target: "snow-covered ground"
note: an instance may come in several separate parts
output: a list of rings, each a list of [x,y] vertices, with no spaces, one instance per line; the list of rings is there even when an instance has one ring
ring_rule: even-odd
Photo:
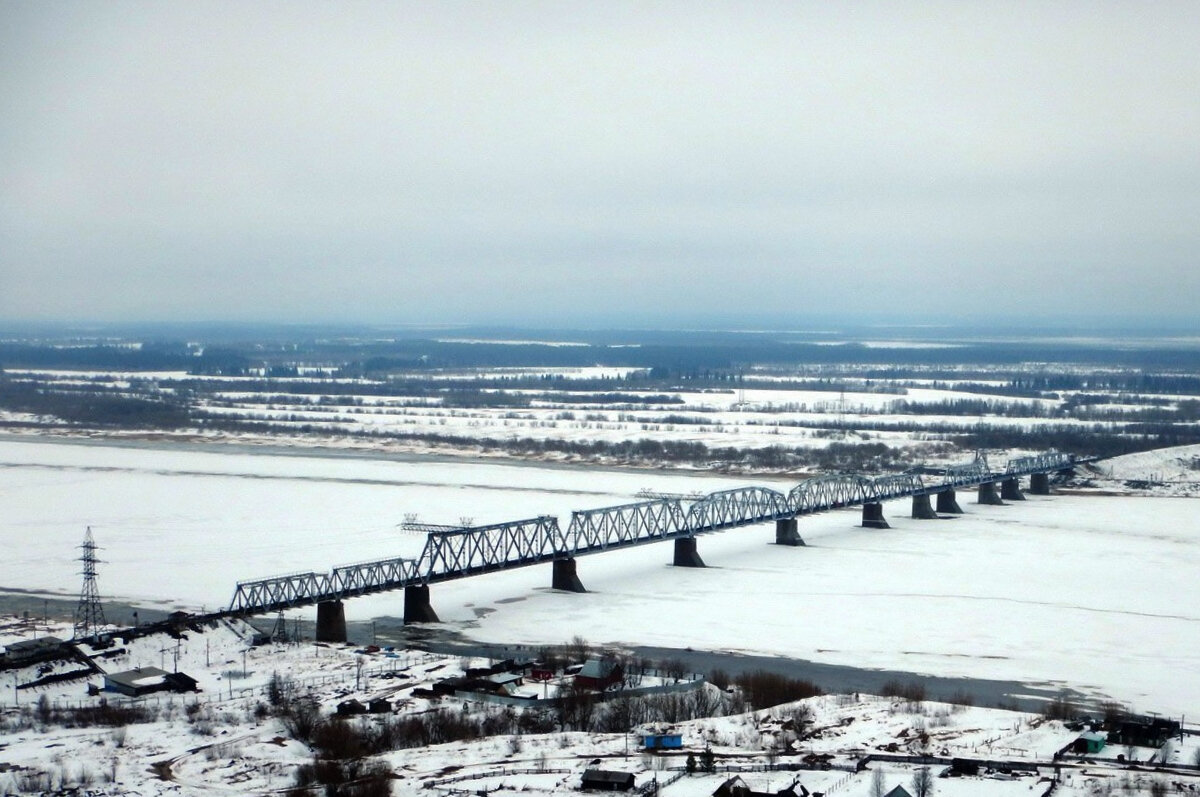
[[[884,507],[894,529],[878,532],[859,528],[857,513],[846,511],[801,519],[807,548],[769,546],[774,529],[758,526],[702,538],[699,548],[708,570],[671,568],[669,546],[640,547],[581,559],[578,568],[588,594],[552,593],[547,565],[435,585],[432,602],[443,620],[481,640],[546,644],[582,635],[591,641],[744,651],[856,666],[1066,685],[1162,712],[1200,714],[1200,686],[1193,676],[1200,662],[1200,618],[1191,609],[1200,593],[1196,504],[1188,499],[1060,495],[1002,507],[976,506],[966,494],[959,497],[968,514],[951,520],[914,521],[899,500]],[[224,606],[237,580],[418,552],[424,540],[397,527],[409,512],[428,522],[453,523],[466,516],[481,524],[553,514],[565,525],[572,510],[627,503],[643,488],[684,494],[764,481],[670,473],[605,471],[547,466],[387,460],[185,449],[0,441],[0,536],[5,548],[0,587],[73,593],[78,587],[77,545],[90,525],[102,550],[99,583],[102,595],[192,608]],[[403,613],[400,594],[352,600],[346,607],[351,620]]]
[[[1200,445],[1190,445],[1140,452],[1103,461],[1088,470],[1091,484],[1097,489],[1141,494],[1187,496],[1200,496]]]
[[[594,767],[633,774],[639,787],[658,779],[663,797],[707,796],[734,774],[754,789],[775,791],[797,782],[810,791],[849,797],[869,797],[876,771],[886,787],[911,784],[918,765],[910,761],[866,759],[874,755],[935,755],[1011,762],[1018,774],[936,779],[933,793],[945,797],[1024,797],[1043,794],[1053,773],[1052,758],[1079,735],[1059,722],[1024,713],[932,702],[916,703],[867,695],[830,695],[745,713],[725,712],[704,719],[637,726],[632,733],[565,732],[497,736],[386,752],[376,757],[392,774],[393,794],[481,793],[535,797],[576,793],[584,770]],[[165,655],[168,670],[177,651],[179,668],[200,680],[199,694],[149,696],[138,701],[158,719],[121,728],[63,728],[11,707],[2,714],[8,730],[0,739],[0,793],[38,793],[81,784],[93,794],[182,795],[272,793],[294,784],[297,767],[313,756],[268,709],[268,682],[278,673],[291,688],[316,700],[326,716],[343,700],[387,697],[397,715],[410,716],[439,708],[466,712],[464,698],[426,698],[413,691],[482,661],[304,645],[247,648],[242,624],[224,622],[189,633]],[[1154,779],[1171,779],[1194,791],[1196,774],[1123,773],[1113,765],[1118,752],[1145,761],[1156,749],[1107,749],[1086,763],[1065,757],[1059,793],[1074,797],[1090,797],[1106,782],[1127,778],[1130,786],[1146,790]],[[132,641],[121,656],[108,660],[115,669],[157,661],[166,647],[158,637]],[[640,751],[638,731],[679,733],[683,748],[659,756]],[[59,707],[90,702],[77,683],[34,690],[27,701],[46,695],[48,704]],[[1195,736],[1170,745],[1173,761],[1192,762],[1198,746]],[[716,773],[685,775],[688,755],[701,763],[706,750],[713,752]],[[809,756],[828,756],[829,770],[783,771]],[[504,708],[468,700],[472,714],[504,712]],[[369,726],[391,716],[347,720]],[[129,705],[124,698],[109,696],[114,704]]]

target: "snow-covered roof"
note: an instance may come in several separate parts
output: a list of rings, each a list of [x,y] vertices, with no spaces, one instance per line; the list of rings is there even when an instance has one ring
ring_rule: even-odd
[[[141,687],[159,684],[168,673],[156,667],[149,666],[116,673],[111,673],[104,676],[106,681],[131,687]]]
[[[600,679],[609,677],[615,667],[615,663],[608,660],[594,659],[590,659],[585,662],[582,668],[577,674],[582,677]]]

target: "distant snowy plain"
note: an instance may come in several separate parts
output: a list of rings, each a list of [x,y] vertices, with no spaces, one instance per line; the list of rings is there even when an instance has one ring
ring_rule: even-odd
[[[649,546],[580,559],[585,595],[549,591],[549,566],[533,567],[434,586],[433,604],[444,621],[482,640],[513,643],[563,642],[578,634],[595,643],[643,644],[781,655],[846,665],[1067,686],[1125,701],[1137,709],[1200,715],[1200,578],[1200,533],[1194,520],[1198,502],[1182,498],[1058,495],[1000,507],[978,506],[963,492],[964,517],[933,521],[912,521],[907,500],[885,505],[892,530],[859,529],[857,511],[844,511],[800,519],[807,548],[772,546],[773,529],[765,525],[703,537],[699,545],[709,569],[670,568],[670,546]],[[374,558],[418,554],[424,540],[397,527],[409,512],[428,522],[453,523],[466,516],[481,524],[554,513],[565,525],[572,510],[630,502],[641,488],[690,493],[770,480],[525,465],[259,453],[221,446],[160,448],[0,439],[0,587],[70,593],[78,589],[77,545],[90,524],[102,549],[99,584],[102,595],[197,609],[226,605],[237,580]],[[402,613],[402,596],[391,594],[347,603],[350,620]]]

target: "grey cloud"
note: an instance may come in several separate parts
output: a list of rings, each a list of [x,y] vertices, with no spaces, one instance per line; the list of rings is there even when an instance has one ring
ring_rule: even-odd
[[[1200,241],[1200,66],[1194,56],[1200,13],[1191,3],[1125,4],[729,4],[207,3],[9,4],[0,38],[0,314],[13,318],[151,319],[164,317],[353,320],[528,320],[552,307],[563,318],[666,323],[740,314],[908,310],[1052,314],[1066,302],[1087,302],[1099,312],[1187,314],[1200,300],[1196,258]],[[977,289],[1008,274],[1005,291]]]

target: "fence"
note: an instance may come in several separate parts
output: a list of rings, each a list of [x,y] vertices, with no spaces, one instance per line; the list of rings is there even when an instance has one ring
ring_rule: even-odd
[[[576,770],[552,768],[510,768],[507,767],[493,770],[486,770],[442,778],[427,780],[422,783],[424,788],[439,788],[449,784],[495,777],[508,777],[516,775],[545,774],[572,774]]]
[[[853,771],[848,772],[841,778],[826,789],[826,794],[832,793],[846,786],[855,776],[856,772],[852,770]]]
[[[645,795],[654,793],[669,786],[689,774],[685,769],[681,771],[676,771],[670,776],[664,780],[660,780],[656,777],[642,784],[637,790],[641,794]]]
[[[356,680],[362,681],[394,675],[417,665],[439,661],[444,661],[447,657],[429,653],[416,652],[372,668],[365,668],[360,672],[352,665],[331,673],[300,678],[282,676],[292,687],[309,689]],[[193,700],[213,704],[224,705],[268,696],[271,687],[269,683],[250,687],[234,688],[227,674],[227,680],[212,692],[188,693]],[[102,696],[111,703],[119,701],[124,704],[161,706],[164,700],[170,701],[176,698],[176,694],[156,693],[149,696],[131,697],[105,691]],[[35,705],[48,684],[17,684],[14,689],[12,706]],[[56,698],[50,701],[50,706],[57,710],[78,709],[96,705],[95,701],[75,700]],[[0,702],[0,708],[6,707],[6,703]],[[80,676],[94,674],[89,671]]]
[[[692,691],[703,686],[706,681],[704,675],[693,673],[686,675],[683,679],[673,683],[644,687],[635,687],[597,693],[594,698],[597,703],[621,698]],[[554,706],[560,701],[557,697],[531,698],[509,697],[480,692],[456,691],[453,696],[458,699],[519,707],[542,706]],[[668,677],[657,675],[658,671],[647,671],[647,674],[654,673],[653,677]]]

